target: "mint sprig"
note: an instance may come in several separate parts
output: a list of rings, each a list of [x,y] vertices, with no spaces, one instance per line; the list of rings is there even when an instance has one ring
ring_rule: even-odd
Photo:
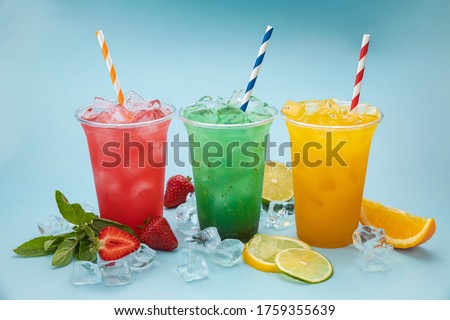
[[[97,257],[97,253],[99,245],[98,240],[98,233],[104,228],[108,226],[113,226],[131,234],[136,236],[131,228],[112,220],[100,218],[91,212],[86,212],[79,203],[75,203],[71,204],[65,196],[58,190],[56,190],[55,197],[58,208],[63,218],[70,223],[75,225],[72,232],[49,236],[41,236],[30,240],[24,243],[13,250],[16,254],[26,257],[34,257],[54,254],[52,261],[52,266],[59,267],[69,264],[73,258],[85,261],[95,261]]]
[[[97,216],[90,212],[85,212],[81,205],[77,203],[70,204],[66,197],[58,190],[56,190],[55,195],[56,202],[60,212],[64,219],[70,223],[79,226],[89,223]]]

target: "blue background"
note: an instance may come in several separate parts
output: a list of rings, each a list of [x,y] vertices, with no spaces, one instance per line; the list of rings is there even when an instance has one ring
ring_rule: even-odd
[[[450,107],[448,101],[450,85],[450,1],[443,1],[259,1],[50,1],[11,1],[0,1],[0,96],[2,100],[0,119],[0,267],[0,298],[7,299],[358,299],[450,299],[449,256],[450,232],[449,207],[450,173],[449,166]],[[320,99],[334,97],[347,100],[351,98],[362,33],[372,34],[360,101],[375,104],[384,111],[385,117],[374,136],[366,182],[365,197],[437,220],[437,232],[430,241],[418,248],[395,252],[393,270],[385,273],[364,273],[356,266],[357,251],[351,247],[333,250],[318,249],[334,264],[335,274],[329,281],[314,286],[288,280],[280,275],[258,272],[243,264],[227,269],[210,264],[210,279],[185,284],[175,270],[178,253],[160,254],[154,268],[137,276],[132,284],[122,287],[75,287],[70,284],[71,267],[56,269],[50,267],[50,257],[24,259],[13,255],[12,248],[37,235],[36,222],[58,212],[53,197],[55,189],[61,189],[71,201],[87,200],[95,203],[95,192],[84,133],[73,116],[75,109],[92,101],[95,96],[113,99],[114,93],[95,35],[97,28],[103,30],[124,91],[132,89],[147,97],[156,97],[180,107],[205,95],[228,96],[236,87],[245,87],[267,23],[275,28],[254,92],[257,97],[279,108],[288,100]],[[287,129],[280,118],[272,126],[272,141],[288,141]],[[186,142],[185,131],[179,119],[174,119],[169,132],[170,142],[178,132]],[[168,161],[167,177],[177,173],[191,174],[190,166],[181,168]],[[288,155],[282,156],[272,152],[272,160],[287,161]],[[174,210],[165,213],[173,224]],[[295,236],[293,228],[280,233]],[[187,149],[182,156],[187,160]]]

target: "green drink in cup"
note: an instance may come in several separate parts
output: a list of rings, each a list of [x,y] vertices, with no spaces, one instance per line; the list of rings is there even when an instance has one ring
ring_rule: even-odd
[[[246,113],[239,108],[241,103],[240,96],[241,91],[237,91],[228,99],[205,97],[195,103],[186,106],[179,111],[179,115],[185,126],[189,137],[191,163],[193,172],[198,215],[201,230],[212,225],[217,228],[222,239],[233,238],[246,242],[258,231],[261,207],[262,186],[264,170],[266,142],[269,130],[277,110],[271,106],[254,98],[250,99]]]
[[[237,89],[229,99],[205,97],[195,103],[186,106],[179,111],[179,115],[185,126],[189,137],[190,152],[196,195],[198,217],[201,229],[212,226],[216,227],[222,239],[233,238],[246,242],[258,231],[261,208],[261,201],[267,136],[277,110],[265,103],[251,97],[266,51],[273,30],[273,26],[267,26],[245,93],[242,98],[242,91]]]

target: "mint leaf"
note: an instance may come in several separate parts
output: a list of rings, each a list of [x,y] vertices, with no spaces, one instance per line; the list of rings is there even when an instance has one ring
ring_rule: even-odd
[[[76,227],[75,235],[74,238],[78,240],[81,240],[86,237],[86,233],[84,229],[84,226],[80,227]]]
[[[87,236],[91,242],[94,241],[94,240],[96,236],[93,230],[90,226],[86,225],[84,228],[85,232]]]
[[[55,193],[55,198],[60,212],[64,219],[73,224],[80,226],[91,222],[94,217],[97,217],[93,213],[85,212],[83,208],[79,204],[75,203],[74,204],[70,204],[66,197],[57,189]]]
[[[56,250],[52,259],[52,266],[64,266],[70,263],[78,243],[78,240],[74,239],[65,239],[58,247]]]
[[[118,228],[136,237],[137,237],[133,230],[133,229],[128,226],[109,219],[95,217],[92,221],[92,226],[91,226],[94,232],[98,235],[99,231],[108,226],[113,226]]]
[[[56,189],[55,196],[56,202],[58,206],[59,211],[63,217],[65,219],[69,222],[78,226],[82,224],[79,218],[79,214],[72,206],[67,199],[62,193],[61,191],[57,190]]]
[[[58,190],[56,190],[55,193],[55,198],[60,212],[64,219],[73,224],[78,225],[79,225],[79,221],[78,217],[73,208],[65,196]]]
[[[21,256],[31,257],[44,256],[53,253],[56,249],[56,248],[52,251],[50,246],[47,251],[44,247],[46,242],[55,238],[55,236],[41,236],[28,241],[24,243],[12,251]]]
[[[71,205],[78,217],[80,222],[79,226],[80,225],[86,224],[91,222],[93,218],[98,217],[93,213],[84,211],[84,210],[81,205],[77,203],[75,203],[71,204]]]
[[[63,242],[65,238],[61,236],[56,236],[51,239],[44,242],[44,249],[45,251],[49,251],[52,253],[56,250],[59,245]]]
[[[77,258],[78,260],[87,261],[92,261],[96,259],[96,251],[95,253],[91,251],[91,246],[92,242],[89,240],[81,240],[79,243],[77,254]]]

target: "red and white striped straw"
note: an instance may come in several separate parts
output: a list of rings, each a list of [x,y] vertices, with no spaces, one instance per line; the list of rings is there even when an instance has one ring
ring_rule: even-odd
[[[358,64],[356,77],[351,104],[350,111],[352,110],[358,105],[360,94],[361,85],[364,73],[365,64],[366,60],[366,56],[368,51],[370,36],[369,34],[364,34],[363,36],[359,60]]]
[[[105,61],[110,75],[111,80],[115,89],[119,104],[124,105],[124,96],[122,90],[120,86],[119,80],[116,73],[115,68],[110,55],[104,36],[102,30],[98,30],[96,33],[102,52]]]

